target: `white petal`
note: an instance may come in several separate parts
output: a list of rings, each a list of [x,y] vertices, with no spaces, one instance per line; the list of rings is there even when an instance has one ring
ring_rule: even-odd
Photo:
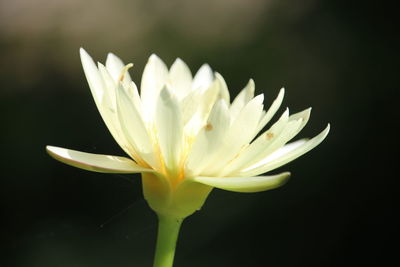
[[[77,151],[58,147],[50,146],[46,147],[48,153],[54,158],[66,164],[79,168],[87,170],[96,172],[111,173],[131,173],[148,172],[152,172],[153,170],[142,167],[137,164],[133,161],[127,158],[123,157],[114,156],[98,154],[94,154]]]
[[[80,55],[83,68],[90,88],[93,96],[97,104],[97,101],[100,105],[101,104],[103,99],[104,91],[104,86],[102,78],[98,70],[98,69],[89,54],[82,48],[80,48]]]
[[[251,78],[245,88],[241,91],[233,101],[231,106],[230,109],[231,116],[232,118],[236,118],[237,116],[243,108],[254,96],[255,86],[254,82]]]
[[[167,169],[175,171],[179,163],[183,140],[183,134],[182,113],[181,115],[179,104],[175,98],[171,94],[167,88],[165,88],[161,91],[157,106],[156,115],[156,120],[155,120],[158,138],[159,143],[161,152],[163,156]]]
[[[268,160],[271,161],[280,157],[288,153],[306,143],[309,139],[305,138],[303,138],[286,144],[282,147],[268,156]]]
[[[190,152],[186,163],[186,167],[191,174],[192,175],[198,175],[212,159],[212,157],[219,147],[222,141],[225,136],[230,124],[229,112],[226,104],[224,100],[219,100],[214,106],[208,119],[207,123],[200,131],[195,140]]]
[[[192,81],[192,75],[189,68],[188,67],[181,59],[177,58],[171,67],[171,68],[169,72],[169,77],[168,82],[170,86],[173,90],[173,93],[179,97],[177,98],[181,98],[185,96],[191,91]]]
[[[142,114],[142,105],[141,98],[140,98],[136,84],[133,81],[127,85],[124,85],[125,90],[130,98],[132,99],[133,103],[140,114]]]
[[[116,113],[116,98],[117,98],[116,94],[118,90],[118,85],[119,87],[121,82],[119,79],[115,80],[111,77],[110,71],[103,65],[100,63],[98,63],[98,67],[106,88],[105,92],[108,97],[111,104],[111,110]],[[140,98],[136,84],[132,81],[126,81],[122,83],[122,87],[126,93],[132,101],[139,113],[141,113],[142,109],[141,99]]]
[[[276,188],[284,184],[288,179],[291,173],[285,172],[280,174],[271,176],[242,177],[196,177],[192,179],[195,181],[207,185],[218,188],[230,191],[239,192],[247,192],[245,193],[253,192],[257,192],[264,191]]]
[[[233,123],[223,139],[218,150],[213,157],[213,161],[207,166],[202,174],[209,176],[216,176],[228,162],[234,158],[251,140],[255,134],[256,129],[260,118],[263,106],[262,104],[263,100],[263,95],[259,95],[253,99],[246,105]]]
[[[167,80],[168,76],[168,70],[164,62],[154,54],[150,56],[150,57],[145,67],[142,78],[141,83],[141,97],[144,108],[144,119],[148,122],[153,121],[157,102],[159,97],[160,92],[164,86]]]
[[[192,91],[201,87],[206,88],[210,86],[214,79],[213,73],[209,65],[207,64],[203,64],[197,72],[194,77],[192,85]]]
[[[277,97],[273,102],[269,109],[268,110],[265,114],[260,121],[257,132],[261,131],[265,126],[272,118],[275,114],[279,108],[283,100],[284,96],[284,92],[285,92],[284,88],[282,88],[279,93]]]
[[[255,165],[248,168],[240,172],[240,176],[249,176],[258,175],[275,169],[299,157],[314,148],[322,142],[325,138],[329,132],[330,126],[328,123],[328,126],[319,134],[313,138],[299,145],[292,147],[294,149],[288,149],[288,147],[283,147],[285,153],[279,150],[265,158],[265,159]]]
[[[117,83],[121,77],[122,71],[125,67],[125,65],[122,60],[112,53],[109,53],[106,60],[106,67],[108,71],[113,79],[115,83]],[[121,81],[125,84],[129,84],[132,80],[128,72],[127,72],[123,75],[123,80]]]
[[[218,99],[218,96],[220,88],[218,81],[214,81],[211,86],[210,86],[204,90],[196,90],[200,92],[200,95],[195,92],[197,91],[192,91],[193,97],[199,97],[192,100],[196,103],[192,106],[195,108],[194,113],[189,119],[188,117],[190,112],[188,107],[183,106],[184,110],[185,134],[188,136],[196,136],[199,130],[205,125],[209,115],[215,103]],[[190,103],[186,103],[183,100],[182,105],[187,105]]]
[[[275,138],[273,138],[272,142],[267,145],[263,150],[262,145],[258,144],[259,146],[257,152],[256,150],[257,154],[255,154],[253,158],[247,158],[250,159],[246,162],[245,163],[244,161],[242,166],[236,168],[236,170],[243,169],[255,164],[260,161],[267,157],[271,154],[276,151],[280,148],[292,138],[301,124],[301,119],[297,121],[289,121],[285,126],[285,127],[279,135]]]
[[[217,81],[219,82],[219,98],[223,99],[229,106],[230,103],[230,96],[228,88],[226,83],[223,77],[219,73],[215,72],[215,76]]]
[[[220,174],[222,176],[232,176],[235,172],[240,170],[264,158],[266,153],[270,147],[282,133],[286,127],[288,123],[289,117],[289,111],[287,108],[286,110],[275,124],[271,126],[271,128],[262,134],[239,154],[236,158],[229,162]]]
[[[140,114],[133,103],[133,102],[126,93],[122,86],[121,82],[118,87],[117,100],[117,108],[118,116],[124,136],[135,150],[136,154],[137,154],[150,165],[157,169],[160,167],[156,165],[156,161],[154,158],[153,147],[152,143],[151,138],[144,123]]]
[[[204,102],[202,98],[204,94],[205,93],[199,90],[194,90],[189,93],[185,98],[181,100],[180,104],[181,104],[182,111],[183,123],[186,124],[192,117],[195,113],[199,111],[199,106]]]
[[[112,84],[111,78],[106,70],[105,70],[103,65],[99,64],[100,72],[97,68],[92,59],[82,47],[80,50],[81,59],[85,74],[94,99],[97,107],[102,118],[113,137],[123,150],[130,156],[135,157],[129,152],[128,144],[126,140],[121,132],[120,126],[116,115],[115,94],[116,87]]]
[[[110,108],[115,111],[116,109],[116,91],[117,83],[114,81],[106,67],[102,64],[98,62],[98,66],[99,72],[103,80],[104,88],[103,106],[107,104],[110,104],[109,108]]]
[[[311,109],[312,108],[309,108],[302,111],[291,115],[289,118],[290,121],[294,120],[298,120],[301,119],[302,121],[302,122],[299,128],[295,134],[295,135],[301,131],[305,126],[308,122],[310,117]]]

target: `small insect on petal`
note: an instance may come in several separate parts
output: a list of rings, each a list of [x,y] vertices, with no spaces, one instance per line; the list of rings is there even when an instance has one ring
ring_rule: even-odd
[[[275,135],[271,132],[267,132],[265,135],[265,136],[267,140],[271,140],[274,136]]]
[[[213,129],[213,125],[211,123],[207,123],[204,128],[205,128],[206,131],[211,131]]]

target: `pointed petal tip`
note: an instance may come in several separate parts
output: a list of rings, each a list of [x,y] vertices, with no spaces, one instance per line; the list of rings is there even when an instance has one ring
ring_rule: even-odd
[[[95,64],[92,57],[89,54],[85,49],[81,48],[80,49],[80,58],[83,66],[89,67],[89,65],[94,64]]]
[[[318,141],[317,141],[315,146],[316,146],[322,142],[327,136],[330,130],[330,123],[328,123],[326,127],[325,127],[323,131],[322,131],[316,136],[311,139],[311,140],[315,139],[313,140],[320,140]]]
[[[255,82],[251,77],[248,82],[248,84],[254,91],[255,86]]]
[[[54,155],[52,154],[56,154],[58,150],[62,149],[60,148],[55,146],[47,145],[46,144],[45,150],[46,148],[46,152],[52,156]]]
[[[281,173],[282,177],[281,176],[282,181],[287,181],[288,179],[289,177],[290,179],[291,174],[292,173],[288,171],[286,172]]]
[[[154,53],[152,53],[149,58],[148,61],[159,60],[161,60],[160,57],[159,57]]]
[[[285,89],[283,86],[279,91],[279,92],[275,100],[275,101],[282,102],[285,95]]]
[[[79,51],[81,59],[83,57],[87,57],[91,58],[87,51],[82,47],[80,47]]]
[[[104,64],[98,61],[97,60],[97,65],[100,70],[100,66],[102,68],[105,68]]]
[[[199,69],[198,68],[198,73],[199,71],[204,72],[208,72],[212,74],[210,75],[214,75],[214,74],[211,67],[208,63],[204,63],[204,65],[203,63]]]
[[[276,187],[279,187],[287,183],[288,181],[291,176],[291,172],[284,172],[280,175],[282,175],[280,178],[279,182]]]
[[[289,107],[286,107],[284,113],[285,115],[289,115]]]
[[[260,94],[255,97],[254,97],[253,101],[256,101],[260,104],[262,104],[264,100],[264,94],[262,93]]]
[[[178,63],[184,63],[184,62],[181,58],[177,57],[174,62],[173,64]]]
[[[324,130],[324,133],[325,131],[327,135],[328,134],[330,130],[330,124],[329,122]]]
[[[109,60],[119,60],[119,59],[114,53],[110,52],[107,54],[107,58],[106,61]]]

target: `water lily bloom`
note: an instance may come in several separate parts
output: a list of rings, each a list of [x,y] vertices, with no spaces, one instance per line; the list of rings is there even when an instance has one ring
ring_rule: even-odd
[[[115,140],[129,157],[114,156],[88,153],[47,145],[47,152],[56,159],[69,165],[91,171],[107,173],[141,173],[144,196],[149,205],[157,214],[160,221],[156,257],[154,266],[172,266],[173,253],[180,225],[183,219],[200,209],[212,189],[216,188],[238,192],[258,192],[275,188],[283,184],[289,177],[289,172],[270,175],[260,175],[277,168],[308,152],[322,142],[329,132],[329,125],[319,134],[313,138],[289,142],[301,131],[308,121],[311,109],[306,110],[290,115],[288,109],[263,133],[263,128],[269,123],[281,105],[284,95],[283,88],[266,112],[263,107],[263,93],[254,97],[255,89],[254,81],[250,80],[246,86],[232,101],[226,83],[220,74],[212,71],[206,63],[193,75],[183,60],[177,59],[169,69],[157,55],[151,55],[144,70],[140,87],[140,95],[128,72],[132,64],[125,64],[113,54],[109,53],[105,65],[100,63],[96,65],[86,51],[81,48],[80,53],[83,67],[96,105],[105,123]]]

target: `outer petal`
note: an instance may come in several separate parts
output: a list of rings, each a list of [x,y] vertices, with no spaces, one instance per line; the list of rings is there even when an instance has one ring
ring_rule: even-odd
[[[89,54],[82,48],[80,48],[80,55],[83,68],[90,88],[93,96],[96,102],[96,104],[101,105],[102,103],[105,90],[102,78],[95,64]]]
[[[261,119],[258,127],[257,132],[261,131],[264,127],[272,118],[275,114],[279,108],[283,100],[285,91],[284,88],[282,88],[279,93],[277,97],[273,102],[269,109],[268,110]]]
[[[103,65],[99,64],[100,72],[97,68],[92,59],[85,50],[81,47],[80,54],[82,63],[87,80],[97,107],[102,118],[113,137],[124,151],[129,155],[134,157],[129,150],[129,147],[127,142],[121,131],[119,123],[116,117],[115,102],[115,90],[116,90],[111,77]],[[111,86],[111,88],[107,88],[106,86]]]
[[[192,179],[195,181],[207,185],[218,188],[230,191],[239,192],[257,192],[264,191],[276,188],[284,184],[288,179],[291,173],[285,172],[280,174],[271,176],[242,177],[196,177]]]
[[[77,151],[58,147],[51,146],[47,146],[46,149],[49,154],[54,158],[66,164],[79,168],[87,170],[96,172],[109,173],[131,173],[148,172],[152,172],[153,170],[142,167],[137,164],[133,161],[127,158],[123,157],[114,156],[98,154],[94,154]]]
[[[299,157],[314,148],[322,142],[328,134],[330,129],[330,124],[319,134],[313,138],[299,145],[290,147],[291,149],[288,148],[289,144],[283,147],[285,154],[280,149],[268,156],[263,160],[256,164],[246,169],[239,173],[240,176],[249,176],[258,175],[270,171],[279,167]]]

